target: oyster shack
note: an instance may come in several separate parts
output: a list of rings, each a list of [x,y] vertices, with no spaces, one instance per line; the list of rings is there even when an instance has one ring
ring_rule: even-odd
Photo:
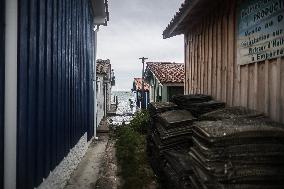
[[[206,0],[186,0],[181,7],[163,33],[163,38],[168,38],[177,35],[184,34],[185,54],[185,94],[195,94],[199,93],[211,95],[216,99],[225,102],[231,106],[241,106],[263,112],[270,116],[273,120],[277,121],[284,122],[284,0],[218,0],[214,1]]]

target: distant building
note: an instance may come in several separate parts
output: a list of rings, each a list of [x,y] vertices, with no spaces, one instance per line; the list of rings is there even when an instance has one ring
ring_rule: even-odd
[[[147,108],[147,106],[150,101],[149,91],[150,87],[148,83],[144,82],[144,91],[143,93],[142,86],[142,78],[134,78],[133,87],[132,91],[135,92],[136,96],[136,106],[140,108],[144,107]]]
[[[115,79],[113,69],[112,71],[110,61],[109,59],[105,60],[98,59],[97,61],[96,72],[96,84],[97,104],[97,126],[99,125],[101,121],[107,114],[111,107],[111,92],[112,86],[116,85],[115,84]]]
[[[180,63],[158,62],[147,62],[146,73],[146,79],[150,86],[150,101],[152,102],[156,102],[160,101],[165,102],[169,101],[173,95],[184,94],[184,64]]]

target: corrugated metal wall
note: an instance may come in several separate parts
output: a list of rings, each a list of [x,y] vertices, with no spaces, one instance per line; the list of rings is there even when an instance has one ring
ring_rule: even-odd
[[[49,172],[55,168],[74,146],[86,131],[89,139],[93,136],[94,95],[92,83],[93,65],[94,52],[93,48],[95,43],[92,28],[93,19],[91,5],[89,0],[21,0],[19,3],[19,8],[18,79],[18,115],[17,188],[22,188],[29,189],[37,186],[48,176]]]
[[[3,186],[3,179],[4,161],[4,87],[5,61],[5,2],[4,0],[0,0],[0,188],[4,187]]]
[[[237,53],[236,32],[237,26],[236,9],[238,0],[224,1],[218,5],[219,8],[203,19],[194,30],[189,31],[185,36],[186,52],[185,63],[186,61],[186,73],[185,94],[201,93],[211,95],[218,100],[226,102],[231,106],[241,106],[260,111],[265,113],[274,120],[284,123],[284,65],[284,57],[240,66],[237,64],[236,53]]]

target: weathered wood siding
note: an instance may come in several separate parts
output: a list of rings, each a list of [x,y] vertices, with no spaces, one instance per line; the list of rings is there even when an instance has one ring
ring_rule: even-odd
[[[89,140],[93,135],[94,105],[93,77],[94,63],[94,49],[93,20],[91,5],[89,0],[20,0],[19,5],[18,68],[18,128],[17,151],[17,188],[21,188],[30,189],[38,186],[61,161],[75,145],[81,137],[87,132]]]
[[[236,1],[223,1],[224,3],[219,5],[217,10],[204,18],[194,30],[190,30],[185,36],[185,63],[186,61],[185,93],[188,94],[202,93],[212,95],[215,99],[223,101],[232,106],[243,106],[251,109],[255,109],[264,112],[274,120],[284,123],[284,57],[240,66],[236,62],[237,47],[236,40],[237,30],[236,21]]]
[[[5,2],[4,0],[0,0],[0,188],[3,188],[3,182],[4,158],[4,92],[5,64],[5,17]]]

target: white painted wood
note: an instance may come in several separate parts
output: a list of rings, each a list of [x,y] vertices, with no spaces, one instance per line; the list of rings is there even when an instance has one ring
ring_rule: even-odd
[[[5,125],[4,140],[4,189],[16,189],[16,164],[17,142],[17,37],[18,27],[17,29],[18,21],[17,19],[18,15],[18,0],[6,0],[6,23],[5,34],[6,32],[5,41],[5,105],[4,117],[5,119],[4,127]]]

